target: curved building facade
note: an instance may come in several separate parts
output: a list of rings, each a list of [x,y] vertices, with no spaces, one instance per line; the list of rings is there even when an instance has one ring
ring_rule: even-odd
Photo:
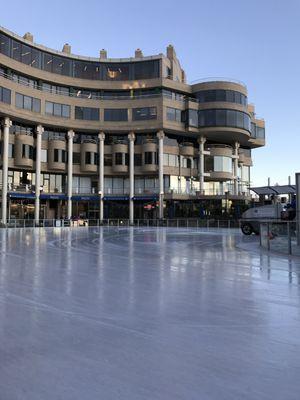
[[[256,118],[253,105],[248,104],[247,90],[243,83],[223,80],[203,81],[192,85],[188,84],[173,47],[168,45],[166,54],[145,57],[138,48],[133,57],[126,59],[109,59],[105,50],[101,50],[98,58],[74,56],[68,43],[59,52],[34,43],[32,35],[28,33],[22,38],[0,27],[0,107],[1,129],[1,219],[3,224],[9,219],[69,218],[76,216],[101,220],[105,218],[130,218],[197,217],[215,214],[237,214],[243,204],[249,200],[250,171],[252,164],[252,149],[265,145],[264,120]]]

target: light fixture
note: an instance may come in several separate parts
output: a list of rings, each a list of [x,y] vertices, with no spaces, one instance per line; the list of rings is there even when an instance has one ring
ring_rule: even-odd
[[[81,90],[78,91],[76,96],[79,97],[81,93]]]
[[[31,53],[28,51],[29,52],[22,53],[22,57],[27,55]]]
[[[51,59],[46,63],[48,64],[52,63],[53,60]]]
[[[85,72],[87,70],[87,66],[85,66],[84,69]]]

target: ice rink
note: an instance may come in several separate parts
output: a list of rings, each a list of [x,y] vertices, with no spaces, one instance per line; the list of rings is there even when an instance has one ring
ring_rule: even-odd
[[[0,230],[0,400],[158,400],[300,400],[300,259],[290,259],[259,251],[256,237],[243,237],[238,230],[155,228],[48,228]]]

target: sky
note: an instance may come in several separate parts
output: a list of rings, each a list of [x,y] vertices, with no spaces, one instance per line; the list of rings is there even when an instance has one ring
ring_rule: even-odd
[[[253,165],[251,179],[252,186],[266,185],[269,176],[272,184],[285,184],[291,175],[293,183],[295,172],[300,172],[300,53],[299,49],[300,27],[300,0],[188,0],[184,1],[168,0],[158,0],[146,1],[141,0],[115,1],[87,0],[83,1],[57,0],[46,1],[40,0],[15,0],[5,4],[5,12],[1,13],[0,25],[22,36],[29,31],[34,35],[34,41],[54,49],[61,50],[64,42],[72,45],[72,53],[94,57],[98,57],[100,49],[105,48],[111,58],[128,57],[133,56],[135,48],[142,48],[144,55],[165,53],[167,44],[173,44],[182,66],[186,72],[188,83],[202,78],[219,77],[238,79],[247,85],[249,102],[255,104],[257,116],[265,119],[266,127],[266,146],[252,151]]]

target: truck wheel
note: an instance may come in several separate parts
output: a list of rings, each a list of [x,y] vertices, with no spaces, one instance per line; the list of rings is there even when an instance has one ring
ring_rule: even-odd
[[[251,225],[252,224],[246,223],[241,226],[241,231],[242,229],[243,234],[247,235],[251,235],[253,233],[253,229]]]

